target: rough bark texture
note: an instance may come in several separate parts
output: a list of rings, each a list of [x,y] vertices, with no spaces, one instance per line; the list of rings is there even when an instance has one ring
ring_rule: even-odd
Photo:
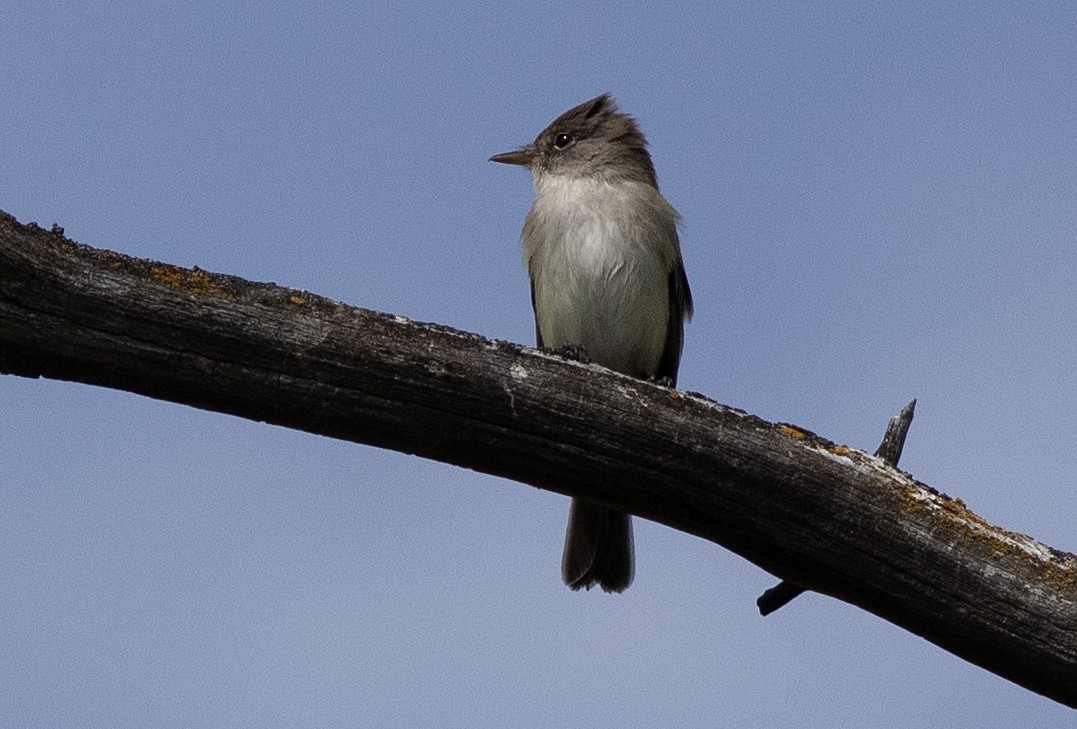
[[[898,415],[890,419],[883,439],[875,454],[891,467],[897,466],[915,410],[916,400],[911,400]],[[767,616],[790,602],[808,590],[798,585],[784,580],[776,586],[767,590],[757,600],[757,606],[762,616]]]
[[[1019,685],[1077,707],[1077,558],[984,522],[957,500],[938,493],[871,455],[837,445],[791,425],[772,424],[691,393],[678,392],[506,343],[347,306],[303,292],[94,250],[0,213],[0,372],[100,385],[443,461],[613,506],[718,543],[785,580],[857,605]]]

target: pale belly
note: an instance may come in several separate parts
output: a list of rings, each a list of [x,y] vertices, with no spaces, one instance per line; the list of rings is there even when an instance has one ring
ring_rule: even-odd
[[[638,377],[653,377],[662,359],[669,324],[668,273],[661,261],[637,248],[629,257],[623,247],[582,235],[576,240],[560,245],[546,257],[540,273],[534,277],[536,317],[544,345],[553,349],[572,344],[581,346],[592,361],[619,372]]]

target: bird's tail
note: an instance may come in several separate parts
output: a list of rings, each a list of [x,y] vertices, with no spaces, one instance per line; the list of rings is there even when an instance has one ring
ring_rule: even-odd
[[[571,504],[562,564],[562,574],[565,584],[575,591],[581,588],[589,589],[597,584],[606,592],[623,592],[631,583],[634,576],[633,536],[630,515],[574,498]]]

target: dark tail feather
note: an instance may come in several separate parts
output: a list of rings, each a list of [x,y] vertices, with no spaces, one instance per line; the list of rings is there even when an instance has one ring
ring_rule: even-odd
[[[632,527],[629,515],[573,498],[571,506],[566,536],[562,566],[563,581],[573,590],[584,588],[589,589],[597,583],[605,592],[623,592],[631,583],[634,576],[634,565]]]

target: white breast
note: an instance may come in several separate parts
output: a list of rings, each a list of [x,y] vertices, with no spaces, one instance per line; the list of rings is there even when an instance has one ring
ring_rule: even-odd
[[[633,182],[608,183],[577,178],[549,177],[536,180],[537,194],[523,231],[524,258],[533,282],[537,323],[545,346],[555,348],[570,344],[582,346],[593,361],[615,370],[638,377],[654,376],[664,351],[669,325],[669,274],[677,258],[676,213],[652,186]]]

